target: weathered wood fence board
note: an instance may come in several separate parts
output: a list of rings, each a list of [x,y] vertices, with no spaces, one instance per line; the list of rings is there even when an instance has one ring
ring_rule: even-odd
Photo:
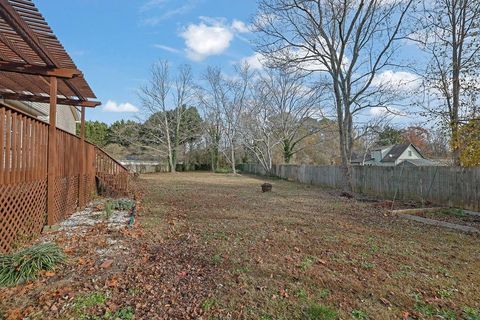
[[[480,167],[465,168],[459,167],[410,167],[356,166],[352,168],[353,191],[390,199],[394,198],[404,200],[427,201],[443,206],[458,207],[471,210],[480,211]],[[275,175],[282,178],[303,183],[334,188],[342,187],[343,177],[341,168],[337,166],[280,165],[275,165],[273,170]],[[243,172],[265,175],[265,171],[259,164],[243,164]]]
[[[40,233],[47,220],[47,189],[48,177],[47,173],[48,161],[48,124],[15,110],[0,106],[0,252],[9,251],[16,241],[35,237]],[[110,194],[125,195],[129,194],[129,175],[126,169],[102,150],[94,145],[86,142],[82,143],[81,138],[56,128],[56,152],[57,158],[54,179],[54,202],[53,222],[58,222],[68,217],[80,207],[90,200],[97,190],[96,177],[103,183]],[[79,183],[82,178],[84,183]],[[82,156],[84,161],[80,161]]]

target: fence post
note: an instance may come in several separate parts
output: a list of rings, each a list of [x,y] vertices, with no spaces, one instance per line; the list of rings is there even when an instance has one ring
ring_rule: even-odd
[[[54,199],[55,187],[55,180],[57,163],[56,146],[56,120],[57,98],[57,77],[50,77],[50,100],[49,121],[48,144],[48,154],[47,177],[47,224],[52,226],[55,222],[55,203]]]
[[[80,138],[80,145],[79,174],[78,202],[80,208],[84,208],[86,200],[85,197],[86,190],[85,181],[85,107],[81,107],[81,115]]]

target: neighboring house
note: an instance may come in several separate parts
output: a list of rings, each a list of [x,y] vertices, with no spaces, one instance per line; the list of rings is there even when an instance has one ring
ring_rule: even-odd
[[[6,105],[23,112],[28,114],[38,119],[48,122],[49,120],[49,103],[27,102],[12,100],[4,100],[0,99],[0,103]],[[76,108],[72,106],[62,105],[57,105],[57,127],[72,134],[76,134],[76,122],[80,120],[79,112]]]
[[[373,149],[368,153],[360,155],[353,155],[352,157],[351,164],[356,165],[388,166],[396,166],[400,165],[413,166],[435,166],[440,165],[434,161],[425,158],[420,151],[415,145],[406,143],[408,144],[401,144],[379,147]]]

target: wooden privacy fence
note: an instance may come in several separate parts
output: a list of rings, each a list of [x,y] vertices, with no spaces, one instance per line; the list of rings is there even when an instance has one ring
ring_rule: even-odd
[[[422,201],[429,201],[438,205],[463,208],[480,212],[480,167],[465,168],[459,167],[444,167],[432,166],[418,167],[398,166],[394,167],[378,166],[353,166],[352,171],[353,188],[355,192],[363,193],[377,196],[381,198]],[[340,189],[344,181],[340,166],[279,165],[274,165],[273,174],[278,177],[307,184],[317,185]],[[265,171],[260,164],[243,164],[243,172],[265,175]]]
[[[57,128],[55,143],[56,164],[50,176],[48,172],[49,124],[41,121],[15,110],[0,106],[0,252],[5,252],[10,250],[15,241],[32,238],[39,234],[46,223],[51,224],[61,221],[71,215],[76,209],[85,205],[97,191],[97,184],[102,186],[102,190],[114,195],[127,195],[129,191],[129,174],[125,168],[99,148],[69,133]],[[52,191],[52,197],[48,196],[49,184]],[[53,201],[49,210],[48,199]]]

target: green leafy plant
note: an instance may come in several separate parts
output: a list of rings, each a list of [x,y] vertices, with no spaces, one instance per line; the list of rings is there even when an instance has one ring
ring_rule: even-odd
[[[133,201],[129,199],[117,199],[112,202],[112,206],[114,210],[128,211],[132,209],[134,205],[134,201]]]
[[[4,254],[0,255],[0,286],[12,286],[35,278],[40,271],[47,271],[52,270],[59,264],[65,261],[66,257],[62,249],[53,243],[46,243],[42,244],[38,244],[11,254]]]
[[[112,217],[113,213],[113,204],[110,200],[105,203],[105,219],[108,220]]]

